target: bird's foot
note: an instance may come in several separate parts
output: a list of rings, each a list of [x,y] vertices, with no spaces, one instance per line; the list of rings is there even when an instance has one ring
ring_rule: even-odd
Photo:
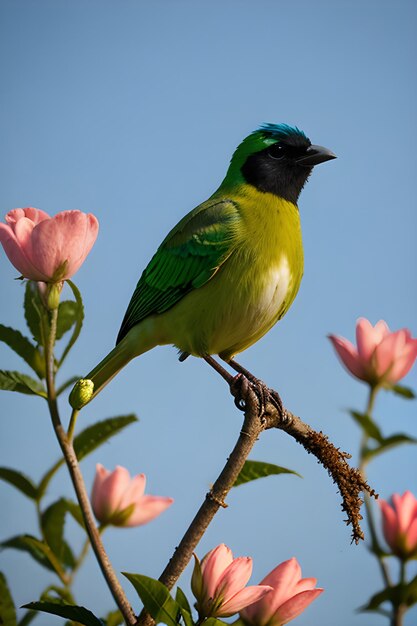
[[[260,406],[260,415],[264,416],[267,411],[267,406],[269,402],[278,411],[279,415],[283,415],[284,408],[283,403],[278,393],[274,390],[270,388],[261,380],[256,377],[248,370],[232,359],[227,362],[238,374],[234,379],[235,383],[233,384],[242,385],[239,378],[243,377],[250,384],[258,399]],[[240,398],[235,396],[235,405],[242,410],[244,410],[244,400],[242,400],[242,396],[244,397],[243,389],[241,388]],[[235,395],[234,391],[231,384],[231,389],[232,395]]]

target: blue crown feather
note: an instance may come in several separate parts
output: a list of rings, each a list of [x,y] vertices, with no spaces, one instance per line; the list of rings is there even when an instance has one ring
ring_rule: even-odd
[[[277,140],[282,140],[287,138],[291,136],[299,136],[300,138],[307,139],[305,133],[296,127],[293,127],[287,124],[283,123],[279,124],[265,123],[259,127],[259,131],[263,132],[267,136]]]

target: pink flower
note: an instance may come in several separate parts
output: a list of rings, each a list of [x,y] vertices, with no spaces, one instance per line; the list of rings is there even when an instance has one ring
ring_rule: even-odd
[[[101,465],[97,464],[91,499],[94,513],[98,521],[105,525],[110,524],[115,526],[130,527],[146,524],[155,518],[172,504],[173,498],[144,495],[146,480],[145,474],[140,474],[131,478],[127,469],[118,465],[112,473]]]
[[[76,273],[89,253],[96,239],[98,232],[98,221],[93,214],[87,214],[80,211],[64,211],[51,218],[48,214],[43,211],[30,207],[22,209],[20,208],[9,211],[5,217],[7,224],[0,223],[0,241],[9,259],[22,276],[33,281],[50,282],[60,282],[68,279]]]
[[[231,550],[226,545],[222,544],[210,551],[200,562],[195,556],[195,565],[192,577],[191,585],[193,593],[197,600],[196,605],[200,618],[211,617],[224,617],[231,616],[250,604],[258,600],[272,590],[267,586],[253,586],[245,587],[252,573],[252,559],[248,557],[233,558]]]
[[[270,593],[253,604],[241,611],[240,615],[245,624],[253,626],[282,626],[296,617],[319,595],[324,591],[320,588],[314,588],[317,582],[316,578],[301,578],[301,567],[294,557],[279,565],[262,580],[261,585],[269,585],[273,588]]]
[[[394,385],[407,374],[413,365],[417,355],[417,339],[412,339],[409,329],[402,329],[392,333],[385,322],[381,320],[373,327],[367,319],[361,317],[356,324],[356,331],[357,349],[350,342],[342,337],[331,335],[329,337],[340,359],[351,374],[373,386],[381,384]]]
[[[383,500],[379,501],[383,519],[383,530],[385,538],[393,553],[403,559],[417,557],[417,500],[410,491],[406,491],[402,496],[398,494],[392,494],[392,505]]]

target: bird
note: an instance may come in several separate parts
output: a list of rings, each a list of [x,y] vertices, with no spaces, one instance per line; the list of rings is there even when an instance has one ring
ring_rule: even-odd
[[[300,287],[304,264],[298,198],[314,167],[337,157],[331,150],[311,143],[310,139],[297,127],[282,123],[265,123],[246,137],[238,146],[232,156],[225,178],[211,197],[183,217],[164,239],[140,277],[125,314],[117,338],[116,346],[85,378],[75,385],[70,395],[70,403],[77,411],[86,404],[132,359],[159,345],[173,344],[179,351],[181,361],[191,355],[197,357],[219,356],[223,361],[232,363],[233,358],[263,337],[288,311]],[[88,393],[81,393],[83,383],[87,383]]]

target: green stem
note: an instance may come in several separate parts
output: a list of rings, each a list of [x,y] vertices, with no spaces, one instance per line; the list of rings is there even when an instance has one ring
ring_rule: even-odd
[[[69,585],[72,585],[74,578],[76,574],[79,570],[85,559],[89,551],[90,546],[90,542],[89,538],[87,538],[84,543],[83,547],[76,561],[69,578]]]
[[[373,513],[371,500],[368,494],[365,491],[364,496],[364,501],[371,541],[375,556],[378,562],[382,577],[386,586],[392,586],[390,575],[388,568],[381,553],[382,549],[379,543],[374,516]],[[367,462],[364,456],[369,439],[368,435],[364,430],[363,432],[360,446],[359,469],[365,481],[366,479],[366,468]],[[379,388],[371,385],[366,410],[366,415],[372,417],[376,396]]]
[[[76,422],[78,415],[79,411],[75,409],[73,409],[71,416],[69,425],[67,433],[68,440],[71,441],[73,440],[74,433]]]
[[[84,481],[72,443],[64,429],[61,422],[58,409],[55,382],[54,348],[56,336],[58,310],[54,309],[51,313],[49,332],[46,338],[45,347],[46,380],[48,395],[48,405],[54,430],[66,462],[83,516],[87,533],[101,570],[114,599],[124,618],[127,625],[132,626],[136,623],[135,615],[121,586],[106,553],[98,530],[95,524]]]

